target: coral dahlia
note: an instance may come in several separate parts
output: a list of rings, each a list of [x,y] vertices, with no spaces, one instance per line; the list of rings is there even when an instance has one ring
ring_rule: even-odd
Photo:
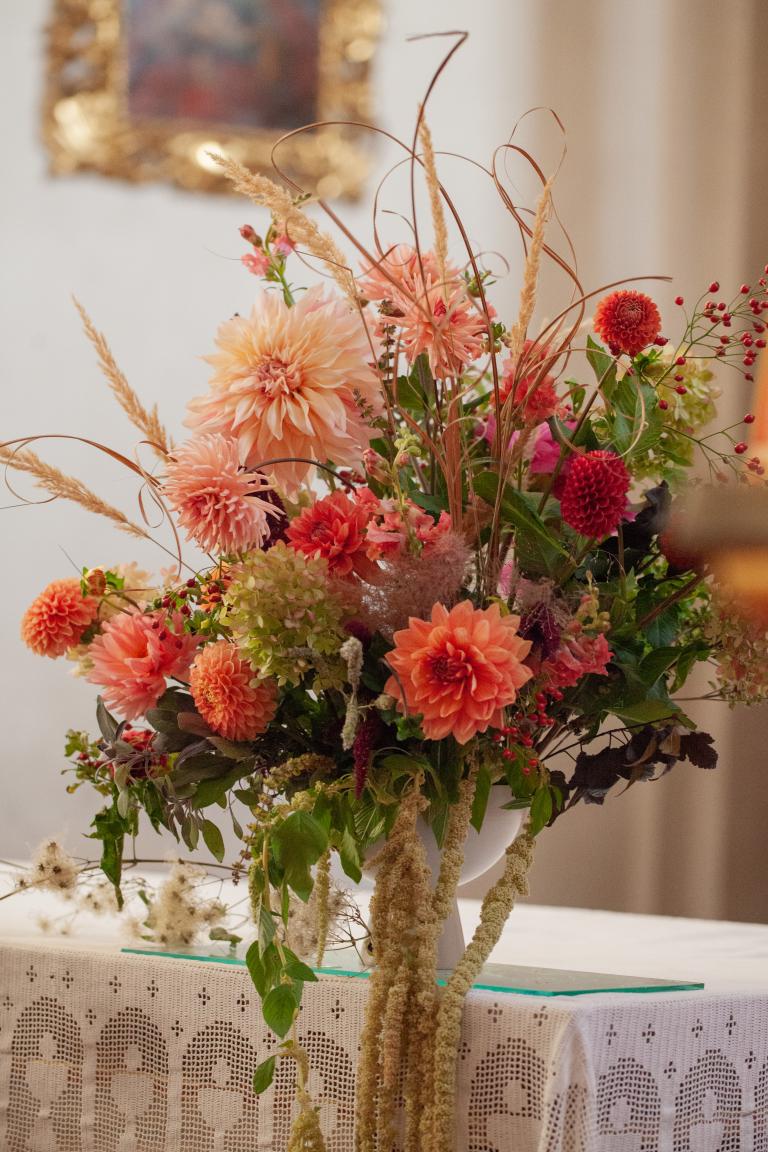
[[[291,523],[286,534],[289,546],[295,550],[313,558],[321,557],[325,559],[331,572],[341,577],[355,573],[367,579],[375,576],[376,566],[367,556],[366,529],[373,514],[370,503],[352,501],[344,492],[336,492],[302,511]]]
[[[532,644],[518,635],[519,617],[514,615],[502,616],[497,603],[484,610],[475,609],[470,601],[463,600],[450,610],[438,603],[433,606],[430,622],[411,617],[408,628],[394,633],[395,648],[386,658],[393,672],[384,691],[397,699],[399,710],[421,715],[424,733],[428,739],[439,740],[451,735],[461,744],[465,744],[477,733],[502,724],[502,709],[515,701],[518,691],[533,675],[523,662]]]
[[[261,468],[288,492],[293,494],[312,469],[310,461],[333,461],[336,465],[358,467],[374,433],[367,420],[381,411],[382,399],[376,375],[369,363],[370,349],[363,324],[345,302],[325,295],[319,287],[304,294],[292,308],[287,306],[280,295],[271,291],[260,294],[249,316],[236,316],[222,325],[217,336],[218,352],[206,359],[215,367],[209,393],[190,402],[187,425],[198,430],[219,432],[237,439],[240,461],[250,467]],[[274,458],[284,462],[267,465]]]
[[[623,460],[614,452],[598,450],[573,457],[561,498],[561,512],[564,521],[583,536],[595,539],[603,539],[614,531],[624,516],[631,479]]]
[[[78,645],[84,632],[96,619],[99,603],[97,598],[83,595],[80,582],[76,577],[52,581],[33,602],[24,614],[21,624],[21,635],[24,642],[35,653],[53,658],[63,656],[69,649]]]
[[[135,719],[154,706],[165,690],[167,677],[182,678],[188,672],[199,638],[183,631],[184,617],[179,611],[169,616],[160,611],[146,613],[136,612],[122,612],[106,622],[101,633],[90,646],[89,653],[93,665],[86,679],[102,688],[102,694],[108,706],[127,720]]]
[[[606,341],[614,355],[624,353],[633,357],[654,341],[659,335],[661,324],[660,314],[654,301],[645,294],[630,290],[620,290],[612,293],[602,299],[598,305],[594,319],[594,330]]]
[[[220,640],[198,651],[190,672],[190,687],[195,704],[202,717],[214,731],[228,740],[241,741],[252,740],[265,731],[275,714],[277,699],[276,685],[273,679],[257,679],[253,668],[233,644],[225,640]]]
[[[513,407],[520,410],[520,422],[530,426],[541,424],[555,414],[558,408],[558,399],[555,386],[555,377],[543,370],[547,364],[547,348],[541,349],[539,354],[529,363],[527,359],[534,345],[533,341],[527,340],[524,345],[522,356],[524,374],[516,378],[519,360],[508,358],[502,366],[504,372],[499,382],[501,403],[506,402],[510,396]]]
[[[267,499],[258,495],[269,491],[266,479],[259,474],[242,470],[239,465],[238,444],[235,439],[216,433],[195,437],[174,451],[174,457],[167,465],[163,491],[188,537],[206,551],[240,552],[252,547],[259,547],[270,534],[268,517],[280,518],[279,510]]]

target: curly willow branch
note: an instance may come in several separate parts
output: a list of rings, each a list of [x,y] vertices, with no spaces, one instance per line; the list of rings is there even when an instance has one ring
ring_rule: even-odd
[[[524,833],[507,847],[504,873],[488,892],[483,900],[479,925],[462,959],[447,982],[438,1011],[433,1068],[433,1102],[428,1122],[429,1132],[424,1147],[431,1152],[446,1152],[454,1145],[454,1127],[456,1084],[456,1054],[459,1041],[464,1000],[500,937],[517,898],[528,894],[527,877],[533,858],[534,838]]]

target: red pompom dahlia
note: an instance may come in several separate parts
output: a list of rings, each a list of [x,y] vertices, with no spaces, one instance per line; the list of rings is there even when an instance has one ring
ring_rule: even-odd
[[[598,450],[573,457],[561,499],[561,512],[564,521],[582,535],[594,539],[603,539],[616,529],[626,509],[626,499],[630,484],[630,476],[622,459],[614,452]]]
[[[653,300],[645,294],[630,290],[621,290],[604,297],[598,305],[594,320],[595,331],[606,341],[614,355],[624,353],[633,357],[654,341],[659,335],[661,324],[660,314]]]

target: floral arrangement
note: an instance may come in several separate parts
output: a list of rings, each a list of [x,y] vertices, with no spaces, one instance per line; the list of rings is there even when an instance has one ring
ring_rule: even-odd
[[[328,930],[331,857],[354,883],[373,854],[377,878],[370,923],[375,961],[358,1076],[357,1142],[361,1152],[391,1147],[403,1086],[405,1148],[442,1150],[452,1145],[454,1072],[462,1003],[525,885],[535,837],[579,802],[602,804],[610,790],[661,777],[679,762],[714,768],[712,738],[695,727],[675,697],[701,661],[713,668],[712,695],[743,702],[768,696],[766,637],[734,613],[728,593],[698,559],[680,554],[669,528],[677,490],[701,463],[715,480],[758,481],[764,468],[749,452],[739,426],[711,431],[716,412],[715,369],[729,367],[747,377],[766,340],[767,275],[724,298],[714,281],[691,308],[677,297],[677,335],[667,335],[653,297],[628,282],[589,292],[546,237],[554,219],[551,183],[513,140],[504,153],[532,166],[542,182],[536,210],[517,208],[494,167],[495,186],[519,226],[524,254],[518,314],[500,317],[493,304],[495,280],[471,244],[441,181],[423,109],[406,158],[427,189],[432,239],[425,245],[414,199],[408,232],[395,244],[364,246],[326,204],[318,204],[349,243],[354,259],[319,227],[303,192],[219,159],[235,188],[265,210],[261,228],[242,227],[244,269],[262,283],[243,285],[244,311],[221,324],[211,356],[210,390],[188,404],[189,438],[177,446],[128,385],[103,337],[81,313],[111,388],[158,462],[149,468],[110,448],[174,525],[177,567],[159,582],[129,564],[91,566],[47,585],[23,616],[21,637],[40,656],[68,659],[98,693],[98,735],[69,733],[72,789],[88,783],[102,799],[92,830],[119,902],[123,849],[142,816],[195,850],[201,840],[218,862],[225,856],[220,820],[229,820],[240,841],[256,935],[246,958],[267,1021],[284,1043],[254,1074],[257,1092],[270,1082],[277,1058],[295,1059],[300,1110],[290,1148],[321,1148],[322,1136],[294,1026],[305,984],[317,975],[288,943],[291,903],[312,900],[316,967],[321,964]],[[507,845],[505,872],[487,893],[478,930],[441,994],[436,986],[437,942],[455,891],[468,829],[481,830],[490,799],[526,813],[523,831]],[[31,475],[49,495],[76,500],[140,539],[153,533],[35,454],[32,437],[1,448],[7,467]],[[534,328],[537,282],[545,261],[561,268],[569,292],[559,316]],[[442,852],[439,876],[430,874],[420,831],[426,821]],[[308,262],[329,281],[306,290],[297,285]],[[205,557],[187,560],[182,535]]]

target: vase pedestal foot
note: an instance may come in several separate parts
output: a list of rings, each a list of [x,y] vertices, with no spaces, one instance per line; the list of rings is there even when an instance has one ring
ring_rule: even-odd
[[[441,970],[453,970],[458,964],[464,954],[465,942],[458,904],[455,898],[451,909],[444,923],[443,930],[438,942],[438,958],[437,967]]]

